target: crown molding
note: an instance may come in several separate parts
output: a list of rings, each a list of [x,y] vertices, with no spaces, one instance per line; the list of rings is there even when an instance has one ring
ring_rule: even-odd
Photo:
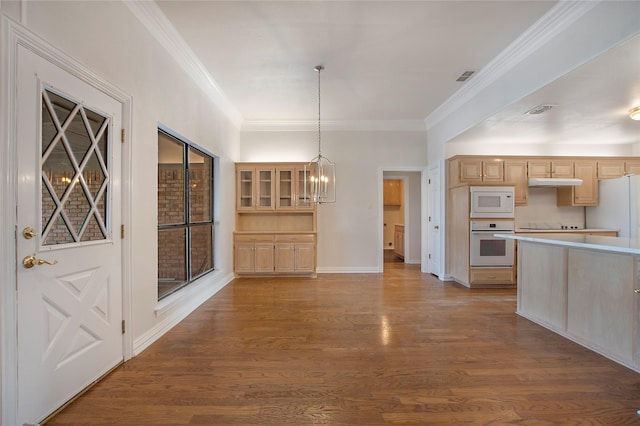
[[[385,131],[408,132],[422,132],[426,131],[424,120],[362,120],[340,121],[322,120],[321,131]],[[246,120],[242,122],[241,131],[251,132],[252,131],[318,131],[318,120]]]
[[[474,97],[509,71],[572,24],[599,4],[602,0],[592,1],[560,1],[535,23],[483,68],[461,88],[425,118],[425,125],[428,130],[453,113]]]
[[[136,17],[169,54],[199,86],[208,97],[220,108],[223,113],[236,127],[240,128],[243,118],[237,109],[233,106],[217,83],[189,46],[180,35],[154,1],[125,1],[124,3]]]

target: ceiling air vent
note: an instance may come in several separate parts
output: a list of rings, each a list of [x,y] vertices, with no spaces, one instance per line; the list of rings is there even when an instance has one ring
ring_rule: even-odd
[[[535,107],[525,112],[525,114],[534,115],[536,115],[541,114],[551,109],[558,105],[548,104],[543,104]]]
[[[459,82],[464,82],[470,78],[474,73],[474,71],[465,71],[455,80]]]

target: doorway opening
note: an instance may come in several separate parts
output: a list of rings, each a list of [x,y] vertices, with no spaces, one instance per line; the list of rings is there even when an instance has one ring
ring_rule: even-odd
[[[422,203],[422,172],[417,170],[383,170],[382,175],[382,201],[381,212],[382,216],[381,243],[381,272],[385,267],[396,266],[403,264],[422,264],[422,231],[421,227]]]

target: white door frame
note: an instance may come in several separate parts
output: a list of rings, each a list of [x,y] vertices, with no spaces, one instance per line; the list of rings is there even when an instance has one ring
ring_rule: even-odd
[[[378,172],[378,224],[377,229],[379,253],[378,262],[378,272],[382,273],[384,270],[384,207],[383,203],[384,185],[384,173],[403,172],[420,172],[421,190],[421,203],[420,210],[421,224],[425,224],[425,219],[427,212],[427,187],[428,171],[426,167],[379,167]],[[420,255],[421,271],[426,272],[428,267],[427,258],[427,226],[421,226],[421,251]],[[405,220],[408,214],[405,209]],[[405,184],[405,192],[407,190]]]
[[[0,162],[2,172],[0,176],[0,209],[3,213],[0,217],[0,275],[2,304],[0,318],[1,403],[2,424],[16,424],[18,399],[17,352],[17,312],[16,308],[17,266],[16,240],[17,236],[16,199],[17,192],[16,87],[17,52],[19,46],[26,48],[118,101],[122,104],[122,117],[125,139],[122,148],[121,186],[122,192],[122,222],[126,229],[130,229],[131,219],[131,148],[132,98],[125,93],[89,70],[77,61],[51,45],[8,17],[2,16],[0,27],[2,44],[0,48],[0,92],[2,96],[0,100],[0,130]],[[129,326],[123,337],[123,357],[125,361],[133,356],[132,310],[131,277],[131,238],[127,235],[122,242],[122,278],[123,318]]]

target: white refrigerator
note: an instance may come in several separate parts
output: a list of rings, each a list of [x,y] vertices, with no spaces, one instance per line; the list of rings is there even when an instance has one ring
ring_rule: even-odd
[[[640,175],[630,175],[615,179],[599,180],[599,205],[594,207],[586,207],[586,220],[585,227],[592,229],[617,229],[619,237],[636,239],[640,237],[640,210],[638,204],[640,201]]]

